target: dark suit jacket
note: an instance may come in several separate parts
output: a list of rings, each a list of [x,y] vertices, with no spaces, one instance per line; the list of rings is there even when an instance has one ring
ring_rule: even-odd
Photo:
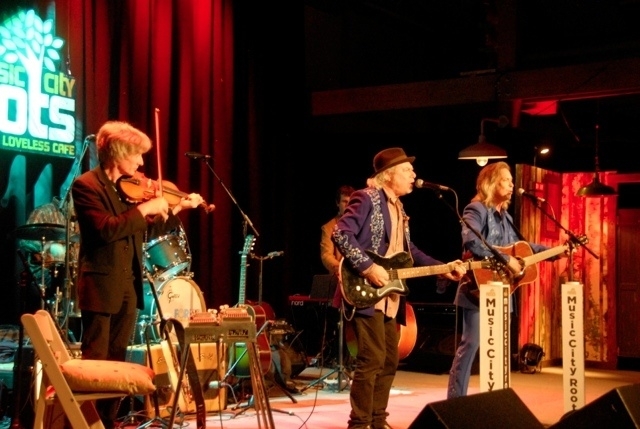
[[[143,309],[144,305],[142,286],[142,254],[144,234],[147,229],[147,222],[135,206],[121,200],[113,184],[99,166],[77,178],[72,187],[72,195],[81,234],[81,239],[78,263],[78,276],[77,280],[79,309],[113,314],[119,311],[126,289],[133,284],[136,294],[138,308]]]

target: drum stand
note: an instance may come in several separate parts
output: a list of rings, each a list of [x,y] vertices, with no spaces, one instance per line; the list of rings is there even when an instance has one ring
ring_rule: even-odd
[[[16,251],[23,265],[27,278],[23,281],[20,282],[20,301],[21,303],[20,314],[25,313],[25,295],[24,290],[26,287],[26,283],[31,283],[37,286],[37,283],[25,256],[21,250]],[[14,411],[10,428],[13,429],[18,429],[22,428],[19,418],[22,398],[21,383],[17,382],[14,387],[15,389],[15,397],[13,403]],[[16,352],[16,356],[14,364],[14,374],[22,374],[22,368],[24,333],[23,325],[19,322],[19,332],[18,347]],[[68,350],[73,351],[70,345],[59,324],[57,318],[53,317],[53,320],[60,335]],[[42,305],[44,310],[44,295]],[[44,286],[44,279],[42,284]]]

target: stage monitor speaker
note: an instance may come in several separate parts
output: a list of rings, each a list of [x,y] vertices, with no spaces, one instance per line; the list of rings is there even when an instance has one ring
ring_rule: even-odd
[[[640,428],[640,384],[633,384],[624,386],[614,389],[592,402],[577,410],[565,414],[558,423],[554,424],[549,428],[558,429],[590,428],[613,427],[617,429],[636,428]]]
[[[470,428],[479,429],[511,428],[526,429],[541,429],[545,427],[533,414],[511,388],[490,391],[428,404],[411,424],[409,429],[421,429],[425,428],[434,429],[466,429]]]

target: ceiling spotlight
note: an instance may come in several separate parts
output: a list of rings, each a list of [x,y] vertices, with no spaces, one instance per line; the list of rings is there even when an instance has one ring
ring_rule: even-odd
[[[541,146],[540,148],[536,146],[534,146],[533,166],[536,167],[538,154],[539,155],[546,155],[550,153],[550,148],[547,146]]]

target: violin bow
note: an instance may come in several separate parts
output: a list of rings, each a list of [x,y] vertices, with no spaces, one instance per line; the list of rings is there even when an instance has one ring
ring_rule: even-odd
[[[160,145],[160,140],[159,119],[159,115],[160,111],[156,106],[155,111],[155,122],[156,144],[157,166],[158,174],[157,172],[158,178],[158,188],[159,196],[163,196],[162,173],[161,163],[160,152],[161,154]]]

